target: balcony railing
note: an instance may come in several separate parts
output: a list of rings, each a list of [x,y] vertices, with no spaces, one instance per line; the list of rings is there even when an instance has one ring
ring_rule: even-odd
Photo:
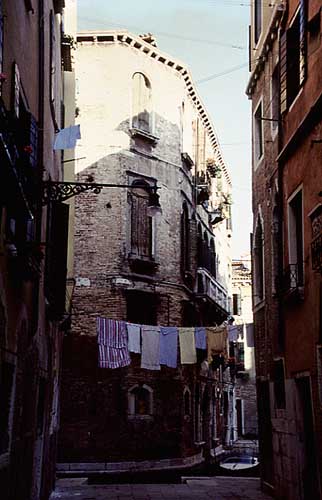
[[[322,272],[322,233],[314,239],[311,244],[311,251],[312,265],[312,269],[316,271]]]
[[[198,295],[202,295],[207,297],[222,308],[225,312],[230,313],[231,309],[231,300],[228,296],[226,290],[218,283],[216,279],[212,276],[204,269],[198,269],[197,292]]]

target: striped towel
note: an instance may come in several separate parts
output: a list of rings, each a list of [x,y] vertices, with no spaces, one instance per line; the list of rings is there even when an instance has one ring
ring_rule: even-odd
[[[127,366],[131,363],[128,347],[127,339],[126,322],[97,317],[97,333],[99,352],[99,368],[117,368]]]

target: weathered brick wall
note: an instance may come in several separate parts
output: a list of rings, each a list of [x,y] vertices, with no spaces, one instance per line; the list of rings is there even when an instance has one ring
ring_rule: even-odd
[[[192,390],[194,367],[185,370],[185,375],[179,370],[162,367],[160,373],[140,369],[140,355],[131,355],[132,362],[130,367],[114,370],[101,369],[97,367],[97,346],[96,339],[85,336],[73,336],[65,340],[64,351],[64,361],[65,367],[62,394],[62,405],[64,410],[61,417],[60,450],[58,460],[62,462],[93,461],[107,461],[133,459],[150,459],[185,456],[195,452],[192,432],[185,429],[191,427],[191,422],[184,421],[183,408],[183,389],[187,384]],[[151,418],[137,419],[128,416],[128,390],[137,383],[147,384],[153,391],[153,414]]]

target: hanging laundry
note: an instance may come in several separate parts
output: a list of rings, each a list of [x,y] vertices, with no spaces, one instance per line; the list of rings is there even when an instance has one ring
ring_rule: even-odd
[[[141,329],[142,337],[142,348],[141,363],[141,367],[150,370],[160,370],[160,327],[156,326],[152,326],[142,325]]]
[[[201,349],[206,350],[207,348],[206,335],[206,331],[205,327],[196,327],[195,330],[195,345],[197,349]]]
[[[80,129],[80,125],[76,125],[61,129],[57,134],[54,142],[53,149],[56,150],[74,149],[76,145],[76,141],[81,138]]]
[[[196,353],[195,341],[194,332],[194,328],[179,328],[179,332],[180,354],[181,364],[193,364],[197,362]]]
[[[130,323],[126,323],[127,330],[128,336],[128,347],[130,352],[137,353],[141,353],[141,326],[137,324]]]
[[[254,341],[254,330],[253,323],[248,323],[250,324],[246,324],[246,343],[248,347],[253,347],[255,346]]]
[[[127,366],[131,363],[128,347],[126,326],[125,322],[99,317],[97,319],[97,335],[99,351],[99,368],[117,368]]]
[[[177,366],[178,337],[178,331],[177,327],[160,327],[160,364],[162,364],[172,368],[176,368]]]
[[[227,352],[227,330],[226,325],[222,327],[206,327],[207,338],[208,362],[212,362],[213,355],[223,352]]]
[[[227,326],[228,334],[228,340],[232,342],[237,342],[239,330],[237,325],[229,325]]]

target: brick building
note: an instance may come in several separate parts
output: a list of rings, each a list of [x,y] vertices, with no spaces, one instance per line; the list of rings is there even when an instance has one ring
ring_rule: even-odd
[[[161,366],[161,372],[140,369],[140,356],[133,354],[130,367],[113,370],[98,368],[96,326],[97,316],[150,325],[192,326],[221,324],[229,315],[231,294],[230,221],[231,183],[210,118],[200,100],[188,69],[181,62],[159,51],[152,35],[136,36],[125,31],[81,32],[77,37],[76,66],[76,102],[82,134],[75,155],[86,158],[78,163],[76,181],[91,184],[113,184],[131,187],[103,188],[99,195],[89,191],[75,198],[74,285],[72,301],[72,326],[64,346],[64,358],[59,462],[62,469],[66,463],[81,463],[86,470],[93,461],[98,466],[107,462],[142,460],[156,461],[164,459],[182,465],[200,461],[203,445],[208,451],[221,442],[224,426],[224,391],[228,402],[228,384],[223,383],[222,372],[211,368],[199,358],[198,364],[174,369]],[[137,414],[131,403],[139,387],[144,390],[150,406],[144,415]],[[163,214],[152,218],[149,212],[149,195],[157,185]]]
[[[64,307],[66,271],[64,233],[61,204],[49,203],[42,207],[43,180],[62,180],[63,174],[61,151],[53,151],[55,132],[64,125],[61,110],[63,69],[68,71],[69,45],[65,46],[65,59],[61,61],[61,41],[63,0],[26,1],[22,2],[2,0],[0,4],[0,479],[2,499],[48,499],[54,482],[58,420],[58,388]]]
[[[312,497],[321,499],[321,385],[319,381],[321,370],[321,219],[321,125],[322,83],[321,2],[313,0],[289,0],[270,6],[257,0],[252,11],[251,41],[251,75],[246,94],[252,99],[253,119],[253,203],[254,223],[253,244],[255,345],[262,472],[262,483],[274,491],[277,498],[302,499]]]

